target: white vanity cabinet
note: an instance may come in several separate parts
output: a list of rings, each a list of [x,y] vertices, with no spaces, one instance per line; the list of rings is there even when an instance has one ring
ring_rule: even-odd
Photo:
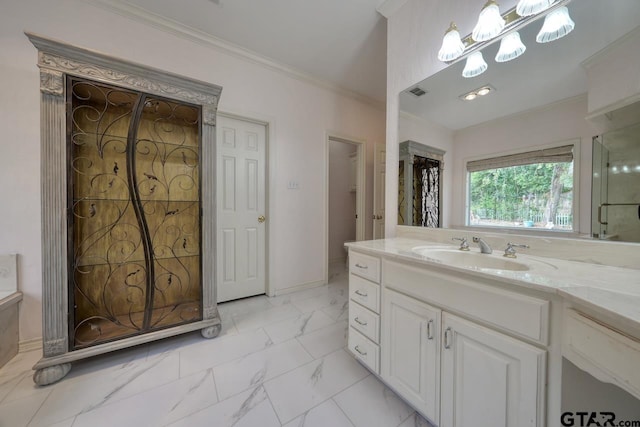
[[[497,427],[544,427],[546,422],[545,404],[546,366],[550,301],[504,288],[483,280],[473,280],[433,267],[402,262],[384,257],[378,258],[351,250],[350,282],[349,345],[351,352],[424,416],[439,427],[460,427],[477,425]],[[377,278],[380,284],[371,282]],[[366,329],[359,323],[367,323]]]
[[[381,377],[406,400],[431,420],[437,423],[439,418],[440,384],[440,335],[441,310],[392,290],[386,289],[384,293],[383,321],[381,342],[382,356]]]

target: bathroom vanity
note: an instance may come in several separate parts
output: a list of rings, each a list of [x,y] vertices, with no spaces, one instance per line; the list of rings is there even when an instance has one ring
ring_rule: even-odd
[[[636,270],[520,254],[514,259],[502,257],[504,248],[494,247],[494,254],[480,254],[477,247],[461,252],[457,246],[407,237],[349,244],[349,349],[354,356],[430,421],[439,426],[466,426],[479,424],[494,426],[550,426],[558,424],[561,416],[562,368],[563,357],[602,381],[615,384],[640,399],[640,313],[637,308],[640,300],[640,281]]]

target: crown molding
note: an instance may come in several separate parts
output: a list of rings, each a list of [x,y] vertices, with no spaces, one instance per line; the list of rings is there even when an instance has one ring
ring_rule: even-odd
[[[597,64],[605,59],[608,54],[617,49],[622,45],[628,41],[636,38],[640,39],[640,26],[639,26],[609,44],[583,61],[580,65],[585,69],[588,70]]]
[[[172,19],[155,13],[122,0],[84,0],[85,2],[122,16],[153,27],[163,31],[247,61],[281,73],[290,77],[356,100],[382,110],[386,109],[386,103],[311,75],[262,55],[258,53]]]
[[[377,12],[384,16],[384,17],[388,19],[398,11],[408,0],[385,0],[381,5],[376,8]]]

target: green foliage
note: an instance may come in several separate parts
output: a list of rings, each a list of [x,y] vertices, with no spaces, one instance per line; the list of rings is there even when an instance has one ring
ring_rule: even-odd
[[[470,179],[471,211],[472,215],[484,218],[499,219],[509,221],[518,221],[527,220],[544,210],[548,202],[552,184],[555,163],[540,163],[530,165],[516,166],[480,171],[470,173]],[[557,169],[562,173],[557,182],[564,187],[560,190],[564,193],[572,191],[573,184],[572,163],[568,163]]]

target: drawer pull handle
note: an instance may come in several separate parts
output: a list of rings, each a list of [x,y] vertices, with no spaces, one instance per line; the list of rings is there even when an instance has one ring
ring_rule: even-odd
[[[447,327],[444,333],[444,348],[446,349],[450,349],[451,345],[450,340],[450,335],[452,331],[450,327]]]
[[[367,355],[367,352],[365,352],[361,351],[358,345],[357,344],[354,348],[356,352],[358,352],[360,355],[365,356]]]
[[[362,269],[368,269],[368,266],[366,265],[360,265],[358,262],[357,264],[356,262],[355,267]]]
[[[366,293],[364,293],[359,290],[356,290],[355,293],[356,294],[362,297],[366,297],[369,295]]]
[[[433,319],[430,319],[427,324],[427,336],[428,340],[432,340],[434,336],[433,335],[432,327],[433,325]]]
[[[355,316],[354,321],[357,323],[363,326],[366,326],[367,324],[367,322],[360,321],[358,317],[356,317]]]

